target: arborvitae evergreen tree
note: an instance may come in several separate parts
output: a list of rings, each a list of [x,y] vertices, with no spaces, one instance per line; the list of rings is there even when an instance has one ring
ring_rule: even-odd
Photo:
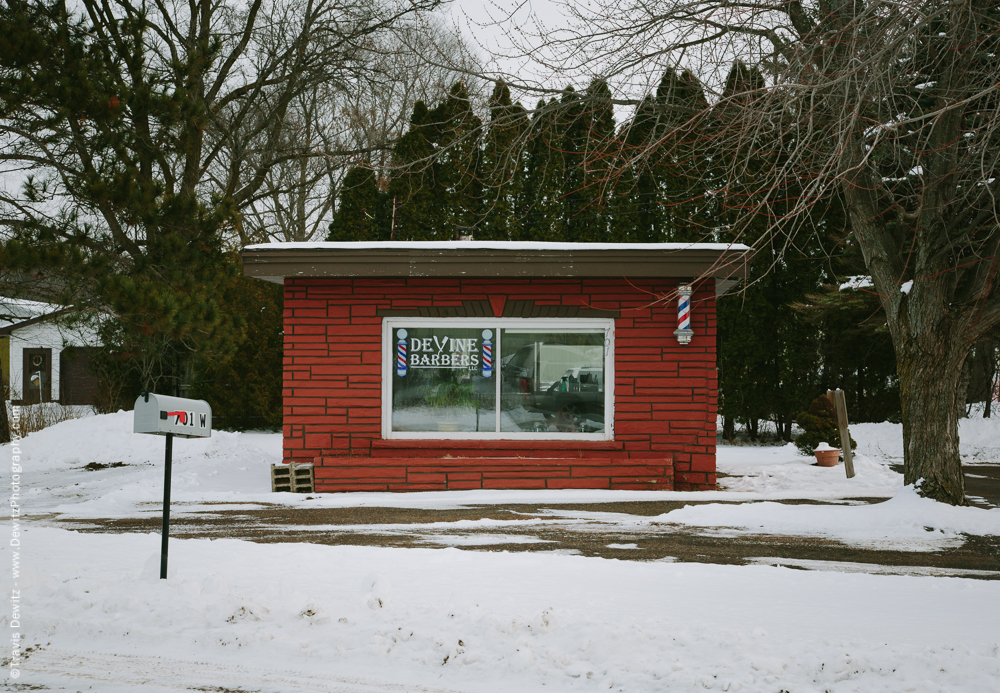
[[[538,103],[532,116],[526,139],[522,180],[518,187],[519,197],[516,204],[516,213],[519,224],[514,240],[563,241],[563,237],[555,231],[561,209],[559,198],[564,174],[563,161],[558,145],[560,139],[558,129],[558,102],[554,99],[547,103],[543,100]]]
[[[762,89],[766,86],[766,82],[758,67],[749,67],[741,60],[735,60],[727,76],[723,90],[723,99],[732,99],[736,97],[742,99],[753,98],[752,92]]]
[[[229,354],[201,354],[193,363],[191,397],[208,400],[213,410],[213,427],[229,430],[266,429],[281,430],[282,415],[283,286],[244,277],[241,271],[225,288],[219,298],[223,310],[231,314],[245,316],[245,321],[234,340],[236,348]],[[233,255],[226,260],[235,267],[239,267],[239,259]]]
[[[619,164],[621,172],[615,187],[611,213],[616,237],[625,242],[663,242],[665,233],[665,216],[660,197],[660,189],[654,157],[658,152],[651,146],[655,141],[661,112],[653,96],[646,96],[636,108],[630,121],[624,124],[619,134],[621,145]]]
[[[439,166],[436,162],[434,140],[437,134],[435,124],[425,103],[419,100],[414,107],[410,128],[399,140],[394,148],[395,167],[398,172],[389,184],[388,195],[396,205],[394,238],[398,240],[445,240],[454,237],[454,231],[445,225],[442,212],[448,204],[445,188],[440,179]]]
[[[375,172],[369,168],[354,167],[344,177],[339,194],[339,204],[331,224],[327,241],[360,241],[389,240],[391,221],[390,201],[387,194],[379,190]]]
[[[610,227],[609,200],[613,179],[613,141],[615,134],[615,122],[611,91],[604,80],[593,80],[583,95],[582,136],[577,144],[579,156],[579,169],[577,175],[580,187],[574,191],[579,210],[573,224],[575,241],[583,242],[607,242],[616,240]]]
[[[870,286],[858,246],[851,236],[841,231],[847,224],[843,201],[836,198],[817,218],[814,224],[816,232],[834,238],[837,252],[830,260],[832,272],[820,290],[809,293],[794,306],[804,319],[817,330],[822,371],[821,390],[840,388],[845,391],[851,421],[900,421],[901,407],[895,355],[885,318],[878,296]]]
[[[767,419],[777,424],[779,433],[787,440],[791,439],[791,426],[798,411],[821,391],[825,392],[819,330],[793,307],[809,293],[817,290],[824,276],[817,258],[801,256],[797,251],[781,255],[779,249],[764,248],[753,256],[747,288],[721,298],[718,304],[718,353],[720,377],[720,414],[745,424],[752,437],[756,437],[758,422]]]
[[[709,106],[702,87],[696,77],[687,70],[678,76],[673,70],[667,70],[657,90],[657,104],[664,110],[661,122],[662,134],[658,135],[660,143],[660,155],[657,159],[655,170],[659,184],[664,216],[664,240],[672,242],[693,242],[714,240],[716,210],[713,209],[706,194],[714,182],[711,175],[711,159],[706,145],[705,116]]]
[[[843,225],[834,229],[827,223],[810,236],[807,243],[792,248],[776,244],[768,233],[768,218],[762,213],[758,218],[740,227],[730,227],[719,239],[744,243],[755,248],[746,287],[737,294],[724,297],[719,303],[720,412],[726,417],[744,422],[754,436],[759,419],[768,419],[775,422],[784,438],[789,439],[796,414],[819,393],[824,381],[818,330],[793,305],[804,300],[807,294],[817,291],[828,276],[825,261],[833,247],[832,234],[844,235]],[[737,61],[729,73],[717,118],[739,117],[743,110],[732,107],[732,94],[743,94],[742,99],[755,98],[744,92],[764,83],[761,74]],[[772,143],[768,149],[761,148],[743,159],[751,162],[742,170],[744,184],[781,163],[781,143]],[[723,192],[720,198],[726,208],[720,211],[720,221],[730,225],[733,219],[759,203],[754,196],[727,196],[728,181],[720,180]],[[720,159],[741,155],[731,148],[742,143],[712,143],[711,155]]]
[[[483,216],[476,232],[476,238],[483,240],[511,240],[515,234],[515,204],[519,194],[518,187],[523,181],[521,168],[523,159],[521,144],[529,125],[526,112],[520,103],[513,104],[506,84],[500,82],[495,86],[490,103],[490,123],[485,138],[481,175],[483,190]]]
[[[479,137],[482,129],[482,121],[473,113],[467,89],[460,81],[452,87],[447,98],[429,113],[428,119],[433,129],[433,144],[437,155],[434,162],[435,182],[441,189],[445,203],[439,211],[447,234],[452,238],[471,234],[479,222],[482,215],[483,203],[483,186],[480,178],[481,154]]]
[[[838,276],[860,272],[860,258],[849,259],[852,254],[847,217],[841,198],[835,196],[814,207],[806,223],[811,232],[799,234],[797,244],[780,245],[768,231],[769,220],[764,213],[783,215],[781,198],[793,201],[803,195],[797,180],[788,180],[779,197],[757,219],[726,232],[722,237],[756,247],[746,287],[736,295],[726,296],[719,302],[720,412],[726,417],[744,422],[754,431],[757,419],[772,419],[787,440],[795,415],[817,395],[838,387],[846,391],[851,420],[880,420],[898,415],[899,405],[892,350],[883,322],[878,319],[877,300],[839,291]],[[711,152],[716,161],[737,155],[744,163],[742,189],[752,188],[754,181],[784,163],[784,142],[770,142],[756,149],[752,156],[733,151],[740,143],[712,143]],[[759,71],[735,62],[727,78],[723,99],[714,118],[742,117],[743,109],[733,107],[732,99],[737,93],[742,101],[755,98],[752,90],[764,84]],[[756,196],[723,196],[719,197],[728,207],[722,214],[733,218],[760,203]],[[719,187],[724,191],[730,186],[721,178]]]
[[[558,179],[556,198],[558,211],[554,230],[554,236],[571,243],[579,241],[580,224],[584,214],[588,212],[584,176],[585,147],[588,125],[585,106],[573,87],[569,85],[563,92],[554,122],[556,127],[554,142],[557,148],[555,155],[561,162],[562,175]]]
[[[483,214],[483,193],[480,170],[482,155],[478,136],[483,125],[472,109],[467,90],[462,83],[456,83],[445,100],[431,110],[421,101],[415,105],[410,128],[393,149],[397,174],[389,184],[387,200],[395,200],[396,210],[395,238],[403,240],[447,240],[473,233]]]

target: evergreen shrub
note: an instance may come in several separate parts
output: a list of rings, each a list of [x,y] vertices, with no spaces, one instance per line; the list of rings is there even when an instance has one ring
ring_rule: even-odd
[[[810,405],[808,410],[799,413],[796,422],[804,431],[795,440],[796,445],[803,454],[812,455],[817,446],[824,442],[835,448],[841,448],[840,436],[835,406],[828,395],[824,394],[815,398]],[[856,448],[856,441],[851,437],[850,442],[852,450]]]

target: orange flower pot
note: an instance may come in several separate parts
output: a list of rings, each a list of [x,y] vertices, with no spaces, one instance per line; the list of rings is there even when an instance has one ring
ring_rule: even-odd
[[[827,467],[832,467],[837,465],[839,461],[841,450],[837,449],[831,449],[827,450],[818,450],[814,451],[818,466]]]

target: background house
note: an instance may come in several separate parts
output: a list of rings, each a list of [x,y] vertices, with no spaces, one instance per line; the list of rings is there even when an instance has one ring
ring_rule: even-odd
[[[58,402],[65,405],[93,405],[98,381],[89,371],[89,364],[92,351],[99,343],[96,333],[91,327],[69,320],[69,309],[57,305],[18,299],[0,298],[0,368],[7,398],[18,404],[32,404],[42,402]]]

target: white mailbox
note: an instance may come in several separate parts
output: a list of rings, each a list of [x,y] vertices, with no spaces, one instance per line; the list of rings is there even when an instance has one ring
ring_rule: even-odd
[[[212,411],[210,406],[205,400],[196,400],[149,393],[138,396],[134,408],[134,432],[163,435],[170,434],[180,438],[210,437],[212,426]]]

